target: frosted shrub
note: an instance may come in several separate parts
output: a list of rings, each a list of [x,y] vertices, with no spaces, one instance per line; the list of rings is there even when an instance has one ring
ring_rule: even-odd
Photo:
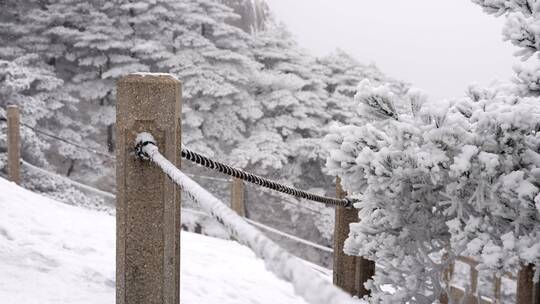
[[[442,281],[443,270],[459,255],[472,256],[480,262],[476,269],[489,271],[499,275],[506,271],[514,271],[527,264],[537,265],[535,279],[539,278],[540,251],[540,114],[538,54],[540,31],[540,5],[537,1],[519,0],[472,0],[490,14],[507,16],[507,23],[503,31],[504,38],[520,48],[516,55],[526,62],[515,67],[516,77],[513,84],[494,84],[486,88],[471,86],[464,98],[429,104],[419,91],[409,90],[405,95],[397,96],[387,86],[375,85],[366,80],[360,82],[354,99],[357,104],[359,124],[332,128],[325,141],[329,154],[327,165],[330,174],[342,176],[345,189],[359,197],[360,221],[352,225],[344,250],[349,254],[360,255],[376,261],[382,267],[368,284],[374,303],[434,303],[448,288]],[[384,284],[391,284],[397,290],[390,292],[382,289]]]
[[[351,232],[345,246],[345,252],[376,260],[382,267],[369,285],[373,292],[373,301],[384,303],[433,303],[443,290],[441,275],[446,265],[458,255],[477,256],[482,263],[478,267],[500,272],[517,269],[521,263],[540,263],[540,117],[540,107],[537,99],[519,96],[502,86],[482,90],[472,87],[465,98],[429,106],[425,105],[420,94],[413,92],[399,99],[383,86],[372,87],[364,80],[355,98],[366,124],[333,128],[325,141],[330,151],[327,166],[331,174],[342,175],[345,189],[359,196],[360,222],[351,225]],[[392,293],[385,292],[380,287],[389,283],[398,289]]]

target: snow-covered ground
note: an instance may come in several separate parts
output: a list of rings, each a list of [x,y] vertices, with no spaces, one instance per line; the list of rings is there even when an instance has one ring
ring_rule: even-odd
[[[0,304],[47,303],[114,303],[115,251],[115,218],[110,215],[57,202],[26,190],[0,178]],[[210,304],[271,303],[306,304],[303,299],[294,294],[292,286],[266,270],[264,264],[249,249],[234,242],[183,232],[182,237],[181,298],[183,304]]]

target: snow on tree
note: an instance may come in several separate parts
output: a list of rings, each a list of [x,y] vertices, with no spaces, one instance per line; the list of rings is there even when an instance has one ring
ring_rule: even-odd
[[[246,130],[246,121],[261,116],[260,107],[249,94],[249,87],[253,84],[252,76],[260,66],[249,56],[249,48],[252,42],[252,38],[240,29],[227,24],[225,21],[236,16],[231,9],[212,1],[190,1],[189,14],[183,20],[190,31],[178,38],[179,46],[181,50],[178,56],[174,58],[174,64],[170,70],[183,81],[183,95],[186,105],[183,110],[187,126],[186,133],[186,144],[210,155],[226,155],[229,150],[244,139],[243,134]]]
[[[347,53],[338,49],[333,53],[318,60],[320,64],[325,68],[322,71],[326,77],[325,81],[327,85],[326,89],[330,94],[328,102],[333,114],[332,121],[340,123],[358,123],[358,116],[355,109],[356,105],[353,99],[356,92],[359,81],[365,79],[369,79],[372,84],[387,84],[391,87],[392,91],[399,95],[404,94],[408,86],[402,82],[394,80],[385,75],[374,65],[362,65]]]
[[[352,225],[345,247],[346,252],[374,260],[383,267],[367,285],[372,291],[371,300],[376,303],[433,303],[449,288],[442,279],[442,271],[459,255],[473,256],[481,263],[476,268],[499,275],[506,271],[514,271],[527,264],[540,265],[540,113],[537,81],[538,77],[534,67],[519,69],[515,84],[497,83],[485,88],[470,86],[465,97],[441,102],[429,102],[419,91],[410,90],[403,96],[394,93],[389,86],[363,81],[359,84],[355,98],[361,123],[335,127],[325,139],[330,154],[327,160],[328,173],[341,176],[345,189],[359,197],[360,221]],[[510,21],[514,13],[537,17],[537,4],[526,1],[478,1],[489,13],[508,14]],[[530,37],[528,30],[536,30],[535,26],[527,27],[515,20],[508,23],[504,33],[514,32],[512,43],[517,42],[517,33]],[[529,57],[536,53],[526,44],[519,44],[523,49],[516,55]],[[396,292],[390,293],[380,288],[385,284],[396,286]]]
[[[267,19],[263,27],[260,18],[252,35],[233,25],[240,23],[245,30],[245,19],[234,12],[239,1],[187,0],[115,0],[111,1],[52,0],[39,2],[25,1],[3,1],[0,14],[13,16],[6,19],[2,36],[6,53],[18,49],[16,56],[2,57],[10,66],[15,64],[38,70],[35,75],[47,75],[47,91],[59,101],[38,104],[52,109],[25,113],[23,119],[34,120],[50,132],[100,151],[114,149],[115,82],[120,76],[133,72],[146,71],[172,73],[182,81],[183,109],[183,143],[194,150],[295,185],[323,193],[332,189],[333,179],[322,172],[326,152],[319,143],[329,124],[338,121],[343,124],[356,117],[350,114],[354,104],[344,97],[354,95],[354,84],[365,78],[372,79],[375,83],[391,82],[397,94],[402,84],[388,79],[373,66],[363,66],[342,52],[330,58],[317,59],[303,51],[286,30]],[[106,160],[62,142],[51,142],[46,159],[58,170],[94,184],[99,183],[109,189],[114,188],[111,160]],[[306,233],[315,236],[314,224],[323,234],[333,215],[322,207],[322,216],[308,225],[296,225]],[[294,217],[307,222],[297,211],[298,207],[278,211],[288,216],[275,216],[285,222]],[[25,96],[40,100],[44,93],[33,90],[24,92]],[[325,244],[331,244],[330,236],[325,234]],[[244,1],[262,7],[260,1]],[[27,58],[14,61],[16,57]]]
[[[79,112],[72,115],[73,119],[86,122],[93,127],[86,136],[90,136],[97,140],[102,140],[101,135],[105,134],[108,151],[112,151],[113,143],[112,137],[114,120],[114,84],[119,75],[137,71],[146,71],[148,68],[131,55],[132,42],[131,37],[132,30],[127,22],[127,18],[120,18],[123,12],[119,10],[119,3],[112,3],[104,1],[93,1],[63,0],[52,2],[46,6],[46,10],[35,12],[29,16],[40,16],[31,19],[32,23],[39,24],[45,36],[52,40],[51,47],[60,51],[52,55],[58,74],[65,80],[65,87],[69,89],[73,96],[80,101]]]
[[[536,98],[516,96],[504,86],[481,90],[471,88],[467,97],[443,104],[427,105],[422,98],[409,94],[399,99],[384,87],[371,87],[363,81],[355,98],[365,121],[364,125],[336,127],[326,139],[330,154],[327,165],[330,173],[342,176],[345,189],[359,196],[360,222],[351,226],[351,232],[345,246],[345,252],[375,260],[384,268],[377,272],[370,287],[373,291],[372,299],[385,303],[405,302],[420,303],[433,303],[442,291],[441,272],[458,254],[477,257],[480,262],[479,269],[488,269],[500,275],[505,271],[518,269],[522,263],[540,264],[540,183],[538,177],[540,165],[540,109]],[[380,288],[385,284],[397,286],[397,291],[391,295]],[[409,111],[397,111],[398,104],[409,105]],[[440,257],[445,253],[449,257],[441,262]]]
[[[77,105],[77,100],[73,98],[64,87],[65,83],[57,74],[53,66],[53,62],[48,54],[54,51],[50,41],[39,32],[39,25],[32,22],[28,22],[31,14],[23,14],[26,10],[34,8],[40,10],[39,6],[21,2],[12,3],[9,1],[2,4],[11,9],[2,10],[2,18],[0,39],[2,47],[0,47],[0,78],[1,82],[0,91],[0,105],[2,109],[8,104],[16,104],[21,108],[22,122],[28,125],[50,133],[62,134],[69,133],[71,129],[81,130],[81,124],[65,116],[62,111],[71,110]],[[66,158],[90,159],[88,153],[77,151],[66,150],[61,143],[37,134],[32,130],[23,126],[22,131],[23,158],[29,161],[43,165],[47,165],[52,158],[48,157],[55,151]],[[75,141],[80,143],[81,139],[77,133],[74,137],[66,136]],[[38,19],[43,16],[34,16]]]
[[[540,60],[540,2],[533,0],[473,0],[473,2],[481,6],[485,12],[498,16],[504,15],[506,18],[506,23],[503,29],[503,38],[519,48],[515,55],[521,58],[524,62],[514,67],[516,74],[515,82],[519,84],[524,94],[539,94],[540,65],[539,58]]]

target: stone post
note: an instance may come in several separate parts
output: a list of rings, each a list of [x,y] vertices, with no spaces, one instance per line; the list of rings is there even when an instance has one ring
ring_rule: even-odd
[[[448,304],[450,303],[449,298],[451,295],[451,293],[452,289],[450,285],[452,280],[452,278],[454,271],[454,263],[450,263],[444,271],[443,274],[443,278],[444,282],[447,286],[446,290],[443,290],[440,296],[439,300],[441,304]],[[445,253],[443,256],[442,261],[444,261],[448,259],[448,254]],[[450,294],[447,294],[447,292],[450,293]]]
[[[540,283],[533,283],[534,270],[534,266],[530,264],[529,265],[522,267],[518,273],[517,284],[517,294],[516,296],[517,304],[540,304]]]
[[[7,138],[8,152],[8,172],[9,180],[17,184],[21,184],[20,161],[21,150],[20,137],[20,119],[19,108],[14,105],[9,105],[6,110],[7,118],[7,130],[8,134]]]
[[[475,264],[471,264],[470,266],[469,264],[470,269],[469,278],[470,282],[469,283],[469,287],[468,293],[464,295],[465,298],[464,303],[467,304],[479,304],[478,297],[479,299],[477,290],[478,284],[478,276],[479,274]]]
[[[243,180],[237,178],[233,178],[231,184],[231,208],[239,215],[243,217],[246,217],[245,202],[245,197],[244,199],[245,193],[244,184]]]
[[[335,210],[334,245],[334,255],[333,278],[334,284],[352,295],[356,295],[362,297],[370,293],[365,288],[363,284],[373,276],[375,271],[375,263],[360,257],[347,255],[343,251],[344,243],[349,233],[349,225],[354,222],[358,222],[358,211],[353,208],[348,208],[337,206]],[[338,198],[345,198],[347,194],[342,188],[341,184],[341,180],[338,176],[336,179],[336,194]]]
[[[144,131],[152,133],[162,154],[175,165],[180,166],[181,136],[181,83],[169,74],[131,74],[120,79],[117,83],[117,134],[116,166],[117,182],[117,211],[116,304],[179,304],[180,290],[180,194],[177,188],[158,167],[150,162],[138,160],[133,153],[137,134]]]

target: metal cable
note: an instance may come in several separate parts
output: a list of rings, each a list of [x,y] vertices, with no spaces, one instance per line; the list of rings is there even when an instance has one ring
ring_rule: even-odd
[[[69,140],[53,134],[40,130],[25,123],[21,122],[20,123],[21,125],[34,131],[35,133],[43,135],[68,144],[78,148],[95,154],[98,155],[110,158],[115,158],[115,156],[108,153],[99,151],[94,149],[83,146]],[[7,118],[3,117],[5,116],[0,116],[0,121],[6,121],[7,123]]]
[[[21,126],[22,125],[32,130],[37,133],[57,140],[68,144],[78,148],[95,154],[98,155],[110,158],[114,158],[114,155],[108,154],[110,153],[103,152],[90,148],[80,145],[71,141],[55,135],[40,130],[27,124],[21,122]]]
[[[207,157],[192,151],[186,148],[182,148],[181,154],[183,159],[184,158],[203,166],[248,182],[276,191],[302,198],[330,205],[334,205],[348,207],[352,207],[353,201],[347,198],[341,199],[328,197],[314,194],[301,190],[296,189],[279,183],[242,170],[213,160]],[[146,144],[154,144],[150,142]]]

